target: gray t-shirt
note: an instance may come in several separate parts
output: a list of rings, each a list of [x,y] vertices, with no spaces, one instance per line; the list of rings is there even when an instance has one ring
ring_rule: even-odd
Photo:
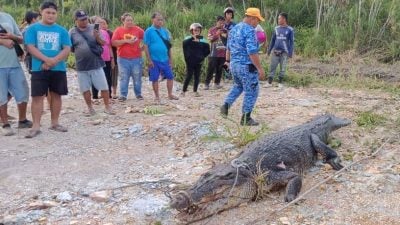
[[[77,71],[87,71],[96,69],[101,68],[105,66],[103,59],[99,56],[95,55],[90,49],[88,42],[96,43],[96,40],[93,34],[94,29],[94,25],[90,24],[85,30],[79,32],[75,29],[79,29],[76,27],[70,29],[69,34],[71,39],[72,45],[72,49],[75,54],[76,62],[76,67]],[[80,32],[84,33],[88,40],[85,39]]]
[[[14,48],[10,49],[2,45],[0,45],[0,68],[9,68],[18,67],[22,66],[20,64]],[[0,12],[0,23],[3,29],[5,29],[8,33],[12,33],[15,35],[20,36],[22,35],[15,21],[12,17],[12,16],[6,13],[2,12]]]

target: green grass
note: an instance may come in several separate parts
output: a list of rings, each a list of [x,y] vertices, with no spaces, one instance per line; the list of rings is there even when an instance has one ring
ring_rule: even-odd
[[[163,114],[163,110],[157,107],[152,106],[148,106],[143,109],[144,114],[153,116]]]
[[[203,137],[202,140],[205,141],[225,141],[230,142],[234,144],[239,147],[245,146],[249,143],[254,141],[266,133],[270,128],[266,125],[262,124],[259,129],[255,130],[254,131],[254,127],[248,126],[242,126],[237,122],[227,117],[228,122],[223,124],[223,130],[225,131],[224,135],[217,131],[216,127],[211,128],[211,134]]]
[[[387,118],[381,115],[375,113],[371,111],[363,111],[365,112],[360,112],[357,114],[356,123],[358,126],[368,128],[373,128],[384,124],[387,119]]]

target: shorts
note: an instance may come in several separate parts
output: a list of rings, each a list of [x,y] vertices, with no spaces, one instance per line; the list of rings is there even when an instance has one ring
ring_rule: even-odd
[[[79,86],[81,93],[91,90],[92,86],[93,85],[96,89],[100,91],[109,90],[105,74],[103,68],[99,68],[97,69],[86,71],[77,71],[78,79]]]
[[[8,101],[9,94],[13,95],[18,105],[19,104],[24,102],[28,102],[29,98],[29,89],[28,84],[23,71],[21,67],[13,67],[11,68],[0,68],[0,105],[5,105]]]
[[[47,95],[49,91],[53,92],[59,95],[67,95],[68,93],[67,81],[66,72],[64,71],[53,71],[50,70],[46,71],[32,71],[31,82],[31,96],[34,97],[42,96]]]
[[[161,62],[153,61],[153,67],[149,68],[149,80],[153,82],[154,82],[158,81],[160,73],[161,74],[162,74],[165,79],[169,80],[173,80],[174,78],[174,77],[171,66],[170,66],[169,62]]]

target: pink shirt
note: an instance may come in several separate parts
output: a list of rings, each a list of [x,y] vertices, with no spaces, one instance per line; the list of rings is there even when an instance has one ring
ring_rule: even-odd
[[[101,28],[101,35],[103,36],[103,40],[105,40],[103,47],[102,59],[106,62],[107,61],[111,61],[111,53],[110,49],[111,45],[111,38],[106,30],[102,30]]]

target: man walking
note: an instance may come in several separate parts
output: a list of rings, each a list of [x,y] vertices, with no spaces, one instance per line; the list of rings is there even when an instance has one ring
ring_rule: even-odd
[[[102,45],[106,42],[101,38],[99,29],[94,29],[94,25],[89,23],[87,14],[82,10],[77,10],[75,13],[75,19],[76,27],[72,28],[69,32],[72,44],[72,50],[75,54],[79,87],[89,111],[84,114],[90,116],[94,115],[95,111],[92,104],[90,91],[93,84],[96,89],[101,91],[101,95],[105,106],[104,113],[113,115],[114,113],[111,108],[110,103],[110,97],[109,90],[105,74],[103,68],[105,63],[101,57],[103,50]]]
[[[272,35],[271,42],[267,51],[268,57],[272,52],[269,74],[267,87],[272,86],[272,82],[275,75],[276,69],[279,63],[280,67],[279,78],[279,83],[278,85],[280,88],[284,86],[282,84],[287,64],[288,57],[291,58],[293,54],[294,44],[294,31],[292,27],[288,25],[287,18],[288,20],[288,13],[280,13],[278,17],[278,25],[275,29]]]
[[[242,117],[240,121],[240,125],[253,126],[260,124],[252,119],[251,115],[259,93],[259,79],[263,81],[265,74],[261,65],[258,53],[259,49],[259,45],[256,38],[255,29],[259,22],[264,20],[258,8],[248,8],[245,14],[245,19],[232,28],[228,42],[226,58],[226,63],[229,64],[233,76],[234,82],[229,94],[225,99],[224,103],[221,107],[221,114],[226,117],[230,107],[240,95],[244,92],[242,111]]]
[[[8,14],[0,11],[0,117],[2,124],[2,134],[5,136],[10,136],[15,134],[8,121],[7,108],[9,97],[9,91],[14,96],[18,106],[19,117],[18,128],[28,128],[32,127],[32,122],[26,119],[26,114],[27,104],[29,97],[29,91],[27,82],[25,76],[18,59],[14,46],[18,44],[22,43],[22,35],[14,19]]]
[[[149,78],[152,83],[153,90],[155,95],[155,99],[156,103],[160,103],[159,88],[159,84],[158,80],[161,73],[166,80],[167,78],[167,84],[168,98],[171,100],[179,100],[172,92],[174,76],[172,70],[172,62],[171,39],[169,33],[167,29],[163,27],[164,23],[164,18],[160,13],[156,12],[151,16],[152,22],[152,26],[146,29],[144,36],[144,48],[148,64],[149,74]]]
[[[40,128],[40,123],[43,110],[43,100],[46,95],[50,95],[51,127],[48,129],[60,132],[68,132],[67,128],[59,124],[59,118],[62,104],[61,95],[65,95],[68,93],[66,71],[66,59],[70,51],[71,44],[67,30],[56,23],[57,17],[57,5],[51,1],[46,1],[41,4],[40,8],[42,19],[41,21],[30,26],[25,33],[25,44],[29,53],[32,55],[32,70],[31,85],[33,126],[26,138],[32,138],[41,133]]]

